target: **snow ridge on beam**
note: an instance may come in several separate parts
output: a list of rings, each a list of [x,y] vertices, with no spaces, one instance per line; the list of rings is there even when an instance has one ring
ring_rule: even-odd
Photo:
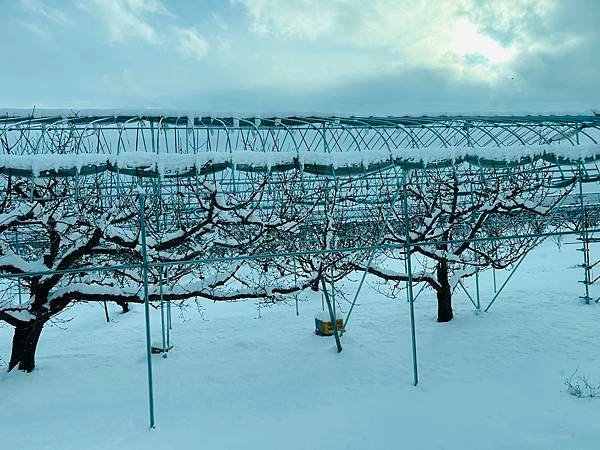
[[[540,160],[559,165],[573,165],[600,160],[600,144],[584,145],[549,145],[494,147],[455,147],[399,148],[389,150],[321,153],[315,152],[263,152],[259,151],[209,152],[195,154],[173,153],[125,152],[118,154],[47,154],[25,155],[0,155],[0,173],[8,175],[42,177],[92,175],[107,171],[146,177],[192,176],[222,171],[231,168],[248,172],[275,172],[299,170],[318,175],[344,175],[380,171],[396,166],[408,169],[418,168],[425,169],[443,168],[465,163],[481,167],[503,167],[530,164]]]

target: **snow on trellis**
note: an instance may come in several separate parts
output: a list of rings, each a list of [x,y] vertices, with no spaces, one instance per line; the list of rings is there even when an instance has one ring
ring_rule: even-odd
[[[136,152],[123,152],[119,154],[49,154],[27,155],[0,155],[0,171],[7,172],[18,170],[30,173],[34,176],[46,173],[71,171],[79,174],[85,166],[89,172],[100,171],[110,168],[114,170],[137,170],[157,172],[163,175],[181,173],[202,169],[224,170],[225,165],[241,170],[267,171],[279,167],[288,168],[311,166],[335,170],[357,168],[389,164],[393,161],[396,165],[415,164],[425,167],[442,163],[476,163],[480,160],[495,163],[513,163],[526,162],[542,158],[549,158],[565,164],[575,164],[592,160],[600,159],[600,145],[591,144],[578,146],[566,145],[513,146],[507,147],[455,147],[403,148],[357,152],[340,152],[324,153],[304,151],[296,152],[269,152],[247,151],[223,152],[206,152],[194,154]]]

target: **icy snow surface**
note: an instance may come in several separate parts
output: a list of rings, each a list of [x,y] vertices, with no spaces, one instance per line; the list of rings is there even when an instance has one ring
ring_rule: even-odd
[[[599,400],[580,400],[569,395],[563,383],[575,369],[600,384],[599,335],[600,305],[583,305],[580,300],[581,256],[571,244],[559,249],[549,241],[528,256],[490,312],[476,315],[463,293],[455,294],[455,320],[447,324],[436,324],[434,294],[426,291],[415,302],[420,375],[419,387],[412,387],[409,312],[403,292],[393,301],[366,287],[342,340],[344,351],[337,355],[333,338],[314,335],[314,318],[321,310],[321,295],[309,291],[300,298],[300,315],[296,318],[294,302],[257,311],[255,302],[217,304],[205,303],[204,321],[191,306],[182,320],[174,309],[172,339],[175,346],[166,359],[154,354],[157,429],[147,430],[148,419],[143,308],[137,305],[125,316],[111,309],[112,323],[106,324],[100,305],[79,305],[66,311],[62,318],[75,320],[46,329],[41,338],[36,370],[30,374],[5,372],[11,337],[9,326],[0,326],[0,366],[0,400],[1,448],[6,450],[193,449],[295,450],[318,449],[505,450],[600,449]],[[481,276],[484,300],[493,297],[491,272]],[[152,310],[153,342],[160,341],[160,313]],[[357,285],[356,275],[344,285],[351,297]],[[508,274],[498,273],[499,286]]]

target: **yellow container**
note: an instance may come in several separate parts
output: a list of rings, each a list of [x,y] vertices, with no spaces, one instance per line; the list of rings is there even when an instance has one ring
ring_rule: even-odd
[[[330,336],[334,334],[333,322],[329,321],[325,321],[315,318],[315,334],[322,336]],[[343,331],[344,324],[343,319],[339,318],[336,321],[338,332]]]

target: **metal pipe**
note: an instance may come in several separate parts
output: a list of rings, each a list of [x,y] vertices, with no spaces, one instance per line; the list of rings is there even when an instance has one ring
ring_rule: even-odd
[[[140,192],[139,198],[140,218],[140,223],[141,245],[143,261],[142,269],[143,273],[144,307],[146,339],[147,367],[148,389],[149,411],[149,420],[150,428],[155,428],[155,422],[154,399],[153,384],[152,355],[150,329],[149,302],[148,275],[148,266],[146,240],[145,209],[145,194]]]

